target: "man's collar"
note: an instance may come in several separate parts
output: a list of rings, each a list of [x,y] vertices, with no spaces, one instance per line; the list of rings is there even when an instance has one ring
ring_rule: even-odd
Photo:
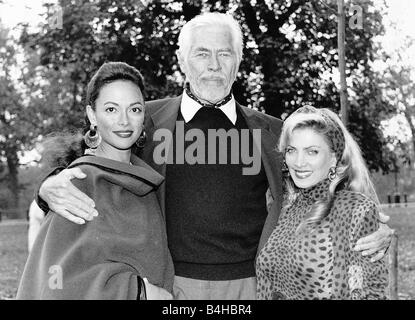
[[[202,105],[201,105],[187,95],[186,91],[184,91],[183,94],[181,103],[180,110],[184,119],[186,123],[193,119],[194,116],[201,107],[202,109]],[[237,118],[236,107],[236,103],[234,98],[232,95],[232,99],[225,104],[219,108],[228,118],[231,122],[235,125]]]

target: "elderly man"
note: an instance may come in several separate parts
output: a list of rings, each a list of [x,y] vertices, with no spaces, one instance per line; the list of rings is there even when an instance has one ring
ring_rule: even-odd
[[[243,40],[239,24],[229,15],[217,13],[207,13],[196,17],[184,25],[179,36],[178,62],[186,77],[186,87],[182,96],[149,102],[146,107],[145,130],[147,134],[147,142],[139,155],[166,178],[159,191],[159,198],[165,214],[169,244],[175,267],[174,295],[176,299],[256,299],[255,259],[257,252],[262,246],[262,239],[268,238],[272,227],[264,229],[264,222],[268,226],[274,226],[278,218],[282,200],[281,154],[276,151],[281,125],[280,120],[240,105],[234,98],[231,91],[242,57]],[[75,169],[69,169],[49,178],[42,184],[39,193],[53,211],[76,223],[83,223],[98,214],[94,209],[92,201],[69,183],[72,178],[84,178],[83,174]],[[380,252],[378,259],[382,256],[391,234],[390,228],[386,226],[366,239],[364,247],[367,253]],[[210,131],[233,133],[237,138],[224,148],[222,144],[211,150]],[[248,173],[244,170],[244,154],[259,154],[260,165],[256,171]],[[163,142],[167,147],[161,162],[158,148]],[[208,138],[199,140],[197,148],[192,145],[192,138],[201,135]],[[272,203],[268,215],[266,194],[267,190]],[[170,139],[160,137],[167,132],[171,132]],[[191,146],[196,153],[188,152]]]

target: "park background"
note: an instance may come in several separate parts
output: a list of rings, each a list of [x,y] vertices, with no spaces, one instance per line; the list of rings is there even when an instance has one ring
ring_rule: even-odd
[[[92,0],[31,1],[25,0],[0,0],[0,298],[13,299],[27,255],[27,212],[39,179],[47,168],[41,157],[43,137],[52,132],[78,129],[83,125],[84,97],[87,82],[100,65],[107,61],[124,61],[138,68],[146,79],[146,100],[181,94],[184,80],[175,55],[178,34],[182,25],[196,15],[205,11],[231,12],[241,23],[245,40],[244,57],[232,92],[240,103],[283,119],[292,111],[304,104],[330,108],[340,113],[337,31],[337,0],[294,0],[280,1],[250,0],[242,1],[188,0],[184,1]],[[369,167],[384,211],[391,216],[390,224],[398,232],[399,276],[398,290],[400,299],[415,299],[415,178],[414,161],[415,139],[415,44],[414,2],[410,0],[345,0],[346,31],[345,51],[348,101],[348,128],[357,140]]]

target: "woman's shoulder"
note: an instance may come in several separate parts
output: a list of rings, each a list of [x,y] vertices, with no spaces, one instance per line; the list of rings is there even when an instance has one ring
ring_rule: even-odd
[[[362,208],[366,208],[364,207],[370,208],[377,207],[376,203],[369,197],[366,195],[360,192],[349,190],[344,189],[337,192],[336,195],[334,203],[336,205],[345,206],[355,208],[357,207]]]
[[[101,173],[99,172],[104,172],[106,168],[102,166],[98,166],[93,163],[95,162],[90,160],[92,156],[83,156],[78,158],[68,165],[67,169],[78,168],[87,176],[83,179],[75,179],[77,180],[86,182],[93,179],[97,175]]]
[[[339,212],[343,215],[349,216],[356,222],[364,220],[369,220],[373,221],[377,220],[377,209],[378,207],[374,201],[363,193],[349,190],[340,190],[336,195],[333,206]]]
[[[79,189],[83,192],[90,196],[93,191],[96,187],[95,183],[98,176],[104,172],[104,169],[93,165],[87,161],[82,160],[85,157],[80,157],[71,163],[67,168],[70,169],[75,168],[79,168],[85,175],[85,177],[81,179],[75,178],[70,181],[75,187]]]
[[[68,168],[78,167],[88,176],[84,179],[78,180],[80,184],[87,185],[89,189],[92,188],[96,189],[102,185],[110,183],[112,185],[121,187],[141,196],[157,188],[164,181],[164,177],[153,169],[143,161],[135,156],[131,158],[132,164],[129,164],[105,158],[94,156],[84,156],[73,162]]]

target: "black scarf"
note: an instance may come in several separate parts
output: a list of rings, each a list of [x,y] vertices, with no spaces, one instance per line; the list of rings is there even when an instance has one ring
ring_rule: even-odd
[[[232,99],[232,91],[226,96],[223,99],[216,103],[205,103],[201,101],[191,92],[189,83],[186,83],[185,90],[188,96],[195,101],[204,107],[211,107],[218,108],[224,105]]]

